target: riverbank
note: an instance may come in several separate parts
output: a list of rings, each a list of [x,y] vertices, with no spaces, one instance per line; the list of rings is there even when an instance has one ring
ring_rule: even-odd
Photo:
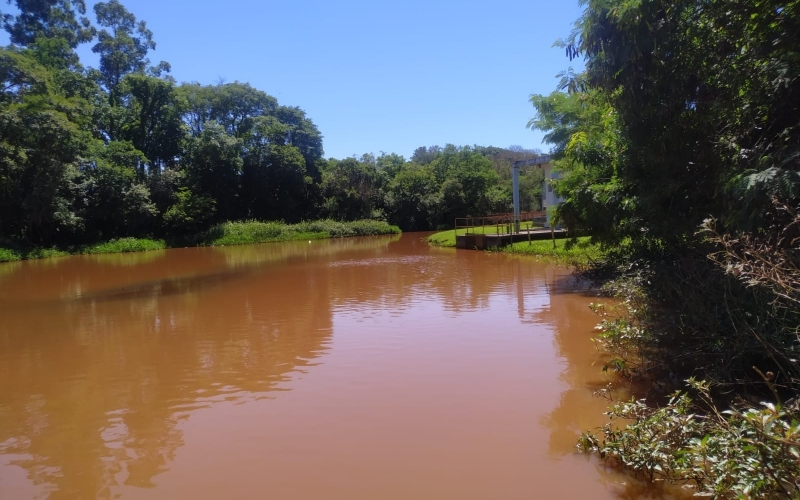
[[[392,234],[399,234],[401,229],[385,222],[369,220],[342,222],[331,220],[320,220],[290,224],[272,221],[266,222],[255,221],[229,222],[218,224],[205,231],[191,237],[170,239],[122,238],[94,244],[61,248],[45,248],[16,245],[0,246],[0,262],[6,262],[77,255],[134,252],[157,250],[178,247],[236,245],[297,240],[306,240]]]
[[[556,239],[555,243],[551,240],[542,240],[527,242],[520,242],[500,248],[497,252],[520,255],[532,256],[536,258],[550,260],[561,264],[572,265],[584,265],[601,260],[605,254],[598,244],[592,243],[589,236],[572,239]],[[436,233],[428,237],[427,241],[430,245],[442,247],[455,247],[456,243],[455,230],[449,230]]]

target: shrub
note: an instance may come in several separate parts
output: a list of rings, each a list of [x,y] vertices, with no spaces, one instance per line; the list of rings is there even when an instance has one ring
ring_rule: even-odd
[[[166,243],[162,240],[154,240],[139,238],[134,238],[130,237],[111,240],[106,242],[80,248],[80,253],[85,254],[119,253],[124,252],[133,252],[157,250],[166,248]]]
[[[716,408],[710,394],[710,384],[689,379],[687,383],[698,395],[699,404],[684,392],[675,392],[664,407],[655,408],[640,400],[617,403],[607,413],[612,421],[601,428],[600,437],[589,433],[583,433],[578,446],[581,450],[598,452],[604,459],[613,461],[652,481],[658,479],[694,487],[702,494],[709,494],[722,498],[770,498],[777,497],[800,498],[800,410],[796,405],[789,407],[771,403],[761,403],[760,407],[744,407],[721,411]],[[615,420],[633,422],[622,428],[618,426]]]

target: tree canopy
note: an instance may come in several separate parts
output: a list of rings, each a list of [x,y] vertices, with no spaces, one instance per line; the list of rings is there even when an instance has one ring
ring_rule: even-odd
[[[510,162],[533,155],[521,148],[435,146],[419,148],[410,162],[398,154],[364,155],[358,158],[324,159],[323,134],[301,108],[281,103],[273,96],[244,82],[178,83],[169,75],[170,63],[150,64],[150,56],[156,49],[155,34],[118,0],[94,3],[94,24],[88,19],[85,2],[15,0],[16,13],[3,12],[3,24],[13,44],[0,50],[0,239],[31,245],[72,245],[125,236],[185,237],[221,221],[251,219],[297,221],[325,216],[342,220],[365,218],[385,219],[406,229],[431,229],[451,226],[454,217],[510,211]],[[533,173],[523,178],[523,201],[527,209],[540,207],[541,175]],[[99,68],[83,68],[75,48],[86,42],[99,57]]]

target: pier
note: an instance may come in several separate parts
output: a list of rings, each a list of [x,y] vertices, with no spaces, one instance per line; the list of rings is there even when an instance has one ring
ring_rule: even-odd
[[[506,214],[481,217],[474,217],[456,218],[455,223],[456,248],[463,249],[489,250],[518,242],[540,240],[556,238],[563,238],[567,236],[566,230],[543,226],[546,224],[546,212],[530,212],[518,215]]]

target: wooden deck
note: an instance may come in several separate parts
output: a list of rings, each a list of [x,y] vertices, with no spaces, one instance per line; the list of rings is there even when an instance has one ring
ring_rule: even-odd
[[[551,239],[554,232],[555,238],[564,238],[568,235],[565,229],[555,229],[551,234],[551,229],[539,228],[530,230],[523,230],[518,233],[490,234],[477,234],[473,233],[456,236],[456,248],[463,249],[471,249],[484,250],[501,247],[512,243],[528,241]]]

